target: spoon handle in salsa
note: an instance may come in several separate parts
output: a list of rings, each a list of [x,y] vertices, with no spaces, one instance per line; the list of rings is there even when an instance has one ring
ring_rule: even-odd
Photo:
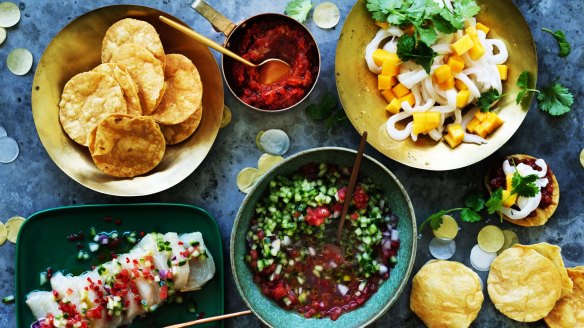
[[[367,131],[364,131],[361,138],[359,146],[354,165],[352,169],[348,187],[346,192],[345,199],[337,234],[337,243],[340,243],[341,236],[344,223],[351,201],[353,192],[355,187],[365,146],[367,138]]]

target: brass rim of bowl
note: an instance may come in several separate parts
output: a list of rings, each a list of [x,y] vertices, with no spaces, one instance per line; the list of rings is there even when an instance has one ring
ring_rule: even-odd
[[[236,229],[241,219],[241,211],[248,202],[251,195],[255,192],[258,185],[266,179],[271,172],[277,170],[291,160],[305,155],[311,153],[322,151],[341,151],[356,154],[356,150],[340,147],[320,147],[302,151],[290,156],[267,171],[254,185],[245,197],[240,206],[233,224],[230,240],[230,261],[232,274],[238,291],[243,300],[252,313],[265,324],[270,327],[274,327],[259,314],[246,298],[241,285],[239,281],[239,277],[235,269],[235,241]],[[397,185],[399,189],[406,197],[407,207],[412,217],[412,251],[408,260],[408,264],[405,273],[404,279],[400,282],[396,291],[381,310],[367,321],[361,325],[355,327],[364,327],[370,324],[386,313],[397,300],[404,290],[409,280],[415,261],[417,246],[417,224],[413,205],[410,198],[402,184],[392,172],[380,162],[367,154],[363,154],[365,159],[369,160],[390,175]],[[293,314],[297,314],[291,310],[285,310]],[[358,308],[352,311],[360,310]]]

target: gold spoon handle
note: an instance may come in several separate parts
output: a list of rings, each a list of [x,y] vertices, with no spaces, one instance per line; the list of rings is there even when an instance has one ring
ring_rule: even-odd
[[[193,39],[197,40],[205,45],[214,49],[224,54],[249,66],[253,67],[257,67],[257,65],[250,62],[224,47],[218,44],[212,40],[204,36],[185,26],[163,16],[159,16],[159,19],[166,24],[185,34]]]
[[[197,320],[183,323],[164,327],[165,328],[181,328],[199,324],[217,321],[235,317],[246,315],[253,313],[249,310],[245,310],[247,311],[244,311],[233,313],[217,316]]]

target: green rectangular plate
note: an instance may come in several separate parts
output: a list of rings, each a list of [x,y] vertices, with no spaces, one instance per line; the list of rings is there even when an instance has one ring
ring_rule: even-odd
[[[83,231],[86,235],[91,227],[95,227],[98,231],[121,231],[168,232],[187,233],[197,231],[202,233],[206,246],[213,256],[216,267],[216,275],[199,291],[192,292],[198,312],[204,312],[204,318],[224,314],[224,282],[222,240],[217,224],[212,216],[204,210],[193,206],[177,204],[129,204],[125,205],[88,205],[67,207],[45,210],[32,215],[22,226],[18,237],[15,264],[17,327],[28,327],[36,320],[26,304],[26,294],[34,290],[50,290],[49,282],[40,287],[39,274],[49,267],[56,271],[78,274],[89,269],[90,263],[77,261],[76,244],[65,239],[69,234]],[[159,327],[198,319],[196,314],[188,313],[186,304],[167,304],[142,319],[138,318],[130,327]],[[104,221],[104,216],[122,220],[120,226]],[[223,327],[222,321],[201,325],[201,327]],[[84,237],[83,243],[87,249],[88,237]]]

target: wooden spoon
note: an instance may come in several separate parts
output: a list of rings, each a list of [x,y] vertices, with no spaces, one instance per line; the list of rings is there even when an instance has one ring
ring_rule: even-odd
[[[282,60],[275,58],[267,59],[258,64],[254,64],[235,53],[204,36],[187,27],[167,18],[163,16],[159,16],[159,19],[166,24],[176,29],[190,37],[246,65],[255,68],[259,68],[259,79],[260,83],[265,84],[273,83],[279,80],[290,72],[290,68],[289,64]]]
[[[245,310],[247,311],[244,311],[233,313],[216,316],[187,322],[182,323],[168,326],[163,327],[165,328],[182,328],[205,323],[217,321],[226,319],[245,315],[248,315],[252,313],[250,310]]]

